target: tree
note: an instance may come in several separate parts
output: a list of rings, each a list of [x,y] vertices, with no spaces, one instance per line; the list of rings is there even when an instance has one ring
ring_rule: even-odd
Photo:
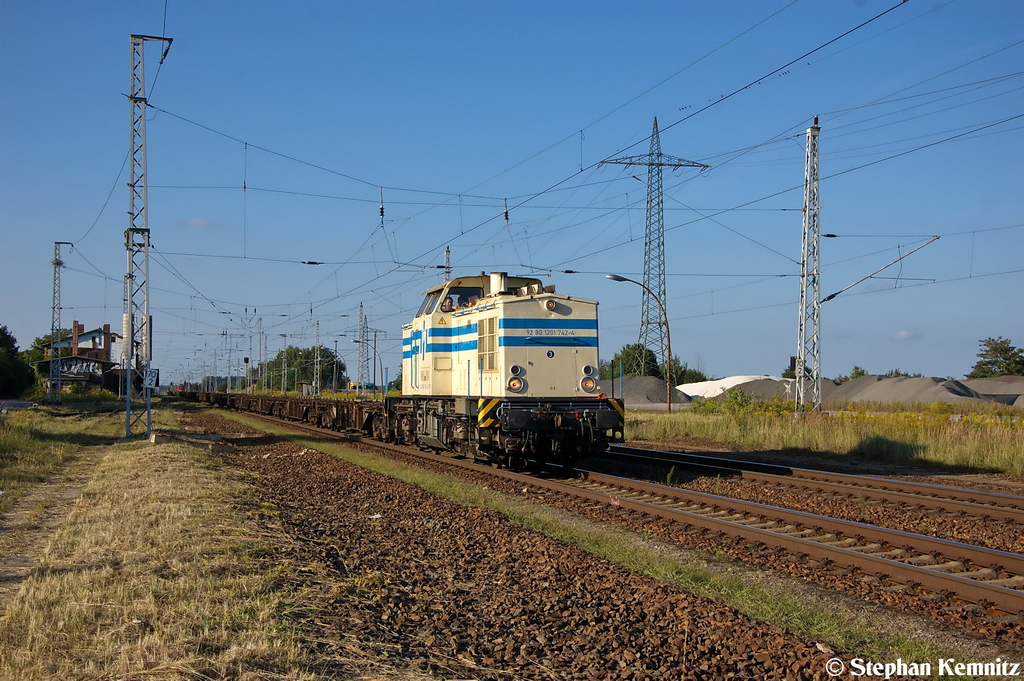
[[[672,385],[678,385],[682,384],[704,382],[712,379],[702,371],[698,369],[690,368],[687,363],[681,362],[677,356],[674,356],[672,362]]]
[[[883,375],[886,377],[921,377],[924,375],[920,373],[911,374],[903,371],[899,368],[894,369],[890,370]]]
[[[17,397],[34,384],[34,376],[30,366],[18,352],[17,342],[6,326],[1,326],[0,331],[0,397]]]
[[[840,384],[868,375],[868,372],[862,367],[855,365],[851,371],[850,375],[839,376],[835,379]]]
[[[400,368],[396,377],[389,382],[387,386],[387,391],[398,391],[400,392],[403,388],[403,376],[401,368]]]
[[[791,361],[790,366],[785,369],[781,374],[781,378],[792,379],[797,379],[796,364],[796,357],[791,355]],[[811,372],[805,361],[803,368],[805,377],[810,377]]]
[[[55,333],[50,333],[34,339],[28,349],[21,352],[22,358],[34,369],[37,376],[44,378],[49,377],[49,363],[43,363],[50,348],[52,339],[59,341],[71,335],[71,329],[60,329]],[[71,347],[58,348],[58,356],[70,356],[72,349]]]
[[[614,356],[610,362],[601,363],[599,376],[602,380],[620,376],[620,361],[623,374],[628,376],[633,375],[647,375],[661,377],[663,372],[659,366],[656,355],[649,349],[640,343],[625,346]],[[637,374],[631,369],[639,362],[635,361],[639,354],[644,370],[641,374]]]
[[[1009,339],[1000,338],[987,338],[979,342],[983,349],[978,354],[979,360],[965,378],[983,378],[1007,375],[1020,376],[1024,375],[1024,350],[1013,346]]]
[[[620,377],[620,365],[624,375],[628,376],[637,375],[631,372],[637,353],[643,353],[645,371],[642,375],[664,378],[664,366],[659,364],[656,356],[651,350],[640,344],[625,345],[610,361],[600,361],[599,376],[602,381]],[[674,355],[672,359],[672,374],[671,385],[677,385],[687,383],[693,383],[712,380],[699,369],[691,369],[686,362],[681,362],[678,356]]]
[[[315,348],[301,348],[289,346],[284,350],[279,351],[274,359],[263,363],[263,371],[268,389],[282,390],[282,368],[287,368],[286,384],[289,390],[295,390],[302,383],[313,385],[316,365],[315,358],[316,352]],[[338,364],[338,387],[342,388],[348,384],[345,375],[346,367],[344,361],[335,357],[334,352],[326,347],[320,346],[320,381],[321,389],[328,389],[333,385],[336,360]]]

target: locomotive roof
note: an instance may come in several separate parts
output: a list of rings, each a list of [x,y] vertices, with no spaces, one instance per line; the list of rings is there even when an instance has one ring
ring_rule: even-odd
[[[482,282],[489,281],[489,277],[486,273],[479,275],[474,275],[458,277],[452,279],[436,285],[426,290],[424,295],[440,291],[449,286],[459,286],[482,285]],[[517,288],[534,284],[543,284],[540,279],[532,277],[507,276],[507,289]]]

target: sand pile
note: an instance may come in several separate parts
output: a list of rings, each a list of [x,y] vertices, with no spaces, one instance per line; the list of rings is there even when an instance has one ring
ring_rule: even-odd
[[[644,376],[636,377],[626,376],[622,379],[622,387],[620,392],[619,379],[602,379],[602,388],[608,396],[620,397],[624,398],[625,408],[642,409],[666,408],[666,383],[659,378],[651,376]],[[673,404],[687,404],[691,402],[690,398],[684,393],[675,388],[672,397]]]
[[[934,377],[888,377],[876,375],[868,375],[844,383],[837,387],[827,399],[845,402],[865,401],[915,403],[956,402],[983,398],[980,394],[958,381]]]

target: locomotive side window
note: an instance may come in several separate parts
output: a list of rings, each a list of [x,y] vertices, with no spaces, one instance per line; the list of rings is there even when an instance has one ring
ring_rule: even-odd
[[[435,305],[440,296],[439,292],[427,294],[424,299],[416,315],[418,317],[432,312]]]
[[[478,341],[479,355],[482,370],[487,371],[492,371],[497,370],[497,351],[498,347],[497,326],[497,317],[492,317],[479,320],[478,326]]]
[[[455,308],[467,307],[475,303],[482,296],[483,290],[479,287],[454,287],[447,290],[446,296],[452,298],[452,303]]]

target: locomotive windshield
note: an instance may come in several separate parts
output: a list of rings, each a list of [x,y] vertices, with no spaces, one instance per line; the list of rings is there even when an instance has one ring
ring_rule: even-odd
[[[436,311],[443,313],[450,313],[457,309],[471,306],[483,296],[483,287],[455,286],[445,291],[443,297],[440,291],[430,292],[425,296],[415,317],[432,314]]]
[[[434,292],[426,295],[416,315],[417,317],[432,312],[440,296],[440,292]]]

